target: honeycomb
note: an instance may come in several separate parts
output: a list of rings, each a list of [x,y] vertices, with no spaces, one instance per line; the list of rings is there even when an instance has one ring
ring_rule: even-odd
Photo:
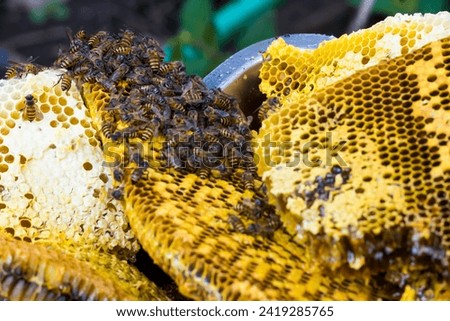
[[[269,97],[278,96],[281,102],[293,92],[307,94],[351,75],[356,71],[370,67],[382,62],[405,54],[421,47],[431,41],[437,40],[449,35],[450,31],[450,12],[441,12],[437,14],[419,14],[409,15],[399,14],[389,17],[369,28],[357,31],[323,43],[315,50],[304,50],[287,45],[281,37],[272,43],[263,55],[264,59],[267,63],[263,64],[260,73],[261,82],[260,89]]]
[[[113,251],[125,259],[132,259],[139,248],[138,244],[123,212],[122,204],[108,195],[108,189],[112,188],[112,181],[109,168],[102,166],[103,156],[97,132],[92,126],[90,117],[75,86],[66,92],[61,90],[60,78],[62,70],[46,70],[36,75],[30,74],[21,79],[0,80],[0,226],[17,239],[29,242],[59,239],[61,235],[82,245],[96,250]],[[29,94],[34,98],[34,106],[28,107],[25,98]],[[35,119],[28,119],[27,108],[35,108]]]
[[[3,118],[21,120],[21,126],[46,126],[42,131],[54,128],[48,118],[60,100],[47,101],[48,110],[42,118],[30,108],[36,96],[38,111],[46,111],[39,90],[59,90],[60,95],[73,97],[75,105],[79,104],[88,126],[80,130],[79,139],[87,137],[92,157],[97,157],[100,146],[104,153],[85,167],[84,149],[76,149],[84,165],[71,168],[76,175],[118,161],[131,166],[123,173],[105,167],[101,188],[95,195],[105,195],[107,200],[123,198],[129,224],[145,250],[178,284],[182,293],[190,298],[204,300],[302,300],[449,299],[447,250],[448,174],[448,117],[449,41],[445,38],[447,19],[446,12],[433,16],[398,16],[389,19],[379,33],[393,34],[403,48],[387,50],[391,38],[378,35],[381,45],[372,53],[360,48],[361,54],[352,54],[352,35],[341,38],[347,65],[356,64],[348,75],[334,54],[340,50],[320,49],[327,57],[319,68],[312,62],[300,64],[297,71],[310,86],[297,84],[285,91],[295,80],[283,82],[288,69],[298,60],[295,55],[306,56],[280,44],[278,49],[288,48],[280,57],[276,50],[266,57],[264,67],[272,74],[262,86],[272,101],[281,102],[279,111],[270,106],[260,114],[271,114],[254,140],[256,150],[255,159],[265,184],[253,172],[255,163],[233,166],[234,160],[220,157],[229,172],[204,172],[202,168],[181,168],[167,153],[168,147],[176,146],[181,141],[173,141],[172,132],[187,126],[188,112],[197,111],[208,124],[200,126],[201,132],[189,129],[191,135],[207,136],[212,125],[220,128],[219,134],[209,138],[208,145],[222,139],[241,147],[249,140],[248,133],[237,136],[233,131],[239,128],[223,113],[216,98],[221,93],[207,91],[198,78],[186,76],[180,64],[162,64],[155,43],[126,30],[119,36],[101,32],[89,37],[81,31],[72,39],[69,50],[58,58],[54,65],[67,68],[62,71],[45,71],[35,76],[53,80],[49,86],[42,80],[31,92],[27,89],[15,100],[5,95],[16,118],[5,111]],[[1,296],[9,298],[143,298],[142,293],[164,299],[152,285],[143,285],[131,294],[130,290],[140,283],[140,275],[121,266],[110,253],[118,252],[108,239],[93,251],[90,247],[102,236],[92,233],[85,239],[83,232],[97,225],[82,224],[81,236],[73,237],[54,224],[52,237],[27,239],[18,235],[4,237],[4,252],[25,248],[21,255],[0,255]],[[63,269],[82,264],[81,273],[69,270],[73,280],[93,280],[82,288],[74,281],[75,292],[54,287],[62,278],[34,280],[33,260],[30,256],[35,247],[44,259],[41,268]],[[265,226],[258,225],[244,207],[257,202],[266,190],[284,225],[269,232],[249,233],[278,223],[271,217]],[[155,92],[133,104],[133,89],[154,88],[165,91],[164,103],[155,101]],[[131,150],[138,142],[146,146],[136,161]],[[339,77],[329,80],[328,61],[339,70]],[[404,30],[417,32],[417,46],[400,37],[410,37]],[[158,117],[160,124],[150,134],[142,123],[148,124]],[[11,279],[9,260],[13,256],[18,262]],[[373,29],[360,32],[360,39],[372,38]],[[142,70],[142,62],[150,57],[148,64],[151,70]],[[108,61],[98,61],[98,53],[104,54]],[[209,151],[194,149],[196,156]],[[76,187],[85,190],[92,182]],[[107,40],[102,46],[98,40],[103,37]],[[242,172],[251,171],[251,180]],[[193,91],[193,81],[201,93]],[[12,78],[6,83],[22,82]],[[120,233],[113,239],[124,240]],[[106,203],[100,196],[95,202]],[[299,158],[309,164],[298,164]],[[67,80],[75,79],[76,87]]]
[[[1,250],[0,255],[0,299],[19,300],[167,300],[167,297],[133,267],[113,255],[91,251],[80,250],[80,248],[63,240],[59,243],[43,241],[31,243],[15,239],[8,233],[0,231]]]
[[[271,238],[251,235],[242,231],[232,231],[228,221],[230,215],[239,216],[236,206],[244,199],[253,199],[256,191],[243,188],[239,178],[226,179],[211,177],[205,180],[196,173],[163,166],[149,166],[141,180],[132,183],[130,175],[126,176],[124,189],[125,211],[135,232],[143,247],[158,265],[176,281],[182,294],[190,298],[201,300],[371,300],[382,298],[391,298],[391,293],[382,289],[375,289],[360,276],[342,275],[331,278],[318,266],[310,266],[305,258],[308,254],[304,245],[289,242],[290,235],[280,230],[275,232]],[[108,93],[100,85],[85,83],[82,92],[96,128],[100,129],[109,102]],[[149,150],[145,151],[142,156],[151,164],[161,164],[163,151],[166,141],[164,136],[153,137]],[[125,148],[102,135],[103,146],[109,146],[106,154],[125,153]],[[243,219],[244,224],[248,224],[250,220]],[[107,158],[111,162],[115,157]]]
[[[450,205],[449,201],[450,179],[450,101],[449,96],[450,74],[450,37],[437,40],[432,37],[429,43],[415,50],[400,50],[401,55],[360,70],[329,85],[317,82],[314,92],[304,93],[300,87],[282,102],[282,106],[265,120],[256,140],[259,170],[268,189],[271,202],[275,204],[284,226],[290,234],[310,248],[313,257],[332,270],[339,271],[343,268],[370,274],[384,284],[389,283],[402,289],[408,289],[421,298],[429,299],[447,295],[450,234]],[[279,56],[292,61],[296,59],[295,52],[288,59],[283,51],[271,53],[272,58],[262,70],[276,70],[281,76],[285,72],[272,66]],[[435,23],[449,14],[442,13],[433,18],[426,15],[420,19],[430,18],[433,24],[423,30],[434,30]],[[417,32],[411,27],[401,29],[406,34]],[[436,291],[437,284],[445,284],[442,293]],[[364,37],[373,34],[371,29],[361,33]],[[326,44],[319,48],[317,56],[326,48]],[[413,17],[403,23],[415,22]],[[308,64],[316,66],[317,61]],[[342,39],[346,42],[349,36]]]

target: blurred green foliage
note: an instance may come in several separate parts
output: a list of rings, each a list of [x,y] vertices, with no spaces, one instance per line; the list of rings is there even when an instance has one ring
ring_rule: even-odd
[[[239,31],[231,34],[227,37],[218,34],[218,30],[215,26],[215,15],[217,14],[213,9],[212,0],[185,0],[184,4],[181,10],[181,24],[179,33],[167,41],[165,48],[168,60],[180,60],[184,62],[188,73],[193,73],[203,76],[210,72],[215,67],[232,54],[224,48],[236,51],[256,42],[262,40],[275,36],[275,24],[276,20],[274,7],[283,1],[266,0],[266,7],[258,8],[262,14],[247,15],[253,18],[246,20],[244,11],[242,24],[239,25]],[[243,10],[254,10],[254,8],[247,8],[244,3]],[[239,0],[234,3],[239,10]],[[236,17],[232,17],[235,21],[236,21]]]
[[[70,14],[68,6],[64,3],[58,0],[50,0],[43,2],[39,5],[31,9],[28,13],[30,21],[35,24],[42,24],[46,22],[50,19],[54,19],[58,21],[62,21],[67,20]]]
[[[414,13],[418,12],[425,13],[436,13],[443,10],[449,10],[449,5],[447,0],[377,0],[372,11],[385,14],[406,13]],[[358,6],[363,0],[348,0],[349,4],[353,6]]]

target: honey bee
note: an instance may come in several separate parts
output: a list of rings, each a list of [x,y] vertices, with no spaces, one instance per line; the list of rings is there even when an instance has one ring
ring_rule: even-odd
[[[141,122],[146,122],[148,118],[146,116],[146,110],[141,106],[139,106],[137,110],[129,111],[120,115],[121,120],[124,122],[129,124]]]
[[[229,110],[233,108],[236,104],[236,100],[230,96],[229,96],[219,89],[218,89],[214,91],[213,92],[213,99],[212,103],[221,109],[225,110]]]
[[[82,78],[82,81],[85,82],[95,82],[97,78],[98,74],[98,72],[93,69],[91,69],[91,70],[84,74]]]
[[[31,94],[29,94],[25,96],[25,103],[24,101],[25,106],[23,109],[23,119],[31,122],[35,120],[39,121],[43,119],[43,116],[36,104],[36,98]]]
[[[331,173],[327,173],[325,176],[324,180],[324,184],[325,186],[334,187],[335,181],[335,175]]]
[[[117,93],[117,89],[115,83],[108,79],[105,75],[99,74],[97,74],[95,78],[95,79],[102,87],[111,93]]]
[[[342,168],[338,165],[334,165],[331,169],[331,173],[335,175],[341,174],[342,172]]]
[[[235,209],[237,212],[245,214],[245,213],[253,211],[255,207],[254,203],[250,200],[252,199],[244,198],[241,202],[235,205]]]
[[[118,167],[116,167],[113,172],[113,176],[116,181],[121,182],[123,181],[124,176],[124,172],[122,168]]]
[[[202,168],[202,160],[200,159],[196,156],[192,154],[187,158],[187,166],[188,164],[191,169],[198,169]]]
[[[79,52],[75,52],[75,53],[67,55],[61,56],[56,62],[57,67],[62,68],[68,69],[72,67],[82,59],[83,57]]]
[[[145,168],[141,167],[138,167],[134,169],[131,175],[131,180],[132,184],[136,184],[144,175],[145,171]]]
[[[57,81],[61,83],[61,90],[67,92],[70,90],[72,82],[72,77],[71,77],[69,72],[68,72],[61,74],[59,81]]]
[[[150,140],[154,137],[158,136],[158,132],[161,125],[161,121],[156,117],[150,121],[149,125],[144,128],[140,133],[140,138],[145,141]]]
[[[207,179],[209,175],[209,170],[206,168],[201,168],[198,173],[198,176],[202,179]]]
[[[125,30],[122,35],[122,36],[117,45],[113,50],[113,53],[121,55],[126,55],[130,53],[134,37],[134,32],[133,32],[129,30]]]
[[[143,85],[139,86],[139,92],[146,96],[149,96],[149,98],[158,97],[162,96],[161,95],[161,93],[160,88],[152,84],[146,84],[148,85]]]
[[[91,49],[86,57],[90,60],[94,67],[100,70],[104,69],[104,66],[105,64],[103,60],[103,48],[101,47],[96,47],[98,48]]]
[[[243,164],[245,169],[250,172],[254,174],[257,172],[257,168],[253,158],[253,155],[251,154],[244,154],[243,159]]]
[[[229,215],[228,218],[228,223],[231,225],[232,229],[233,230],[240,233],[245,233],[246,231],[245,225],[239,217],[235,215]]]
[[[155,135],[154,136],[155,131],[151,128],[147,127],[145,128],[139,132],[139,138],[143,140],[144,141],[150,141]]]
[[[202,92],[192,89],[183,92],[182,97],[187,104],[195,104],[202,103],[203,101],[203,96]]]
[[[305,200],[305,204],[307,208],[310,208],[316,199],[316,190],[305,190],[302,195],[299,195]]]
[[[74,36],[74,39],[79,39],[84,41],[87,40],[87,35],[86,31],[82,29],[83,30],[79,30]]]
[[[228,113],[222,110],[216,109],[210,106],[207,106],[203,112],[210,122],[213,122],[219,120],[222,122],[222,119],[228,119],[229,115]],[[231,121],[229,121],[229,124],[231,124]],[[223,123],[222,124],[225,126]]]
[[[219,128],[219,134],[223,137],[230,139],[237,143],[242,144],[245,140],[245,138],[241,135],[235,131],[230,129],[225,128],[221,128],[220,130]]]
[[[146,57],[147,55],[149,65],[152,71],[155,73],[159,72],[161,63],[163,60],[163,54],[158,50],[154,48],[150,48],[147,50]]]
[[[72,31],[70,28],[66,28],[66,32],[70,41],[69,48],[69,53],[73,54],[74,53],[82,49],[82,48],[85,44],[85,42],[87,38],[86,32],[87,31],[83,30],[78,31],[72,38]]]
[[[223,149],[221,144],[219,143],[211,143],[209,144],[208,145],[208,153],[211,155],[222,157],[223,155]]]
[[[229,165],[233,168],[237,168],[239,165],[243,155],[242,155],[238,149],[233,147],[229,153],[227,158]]]
[[[266,238],[270,238],[272,237],[275,230],[276,229],[273,229],[267,225],[259,223],[253,223],[249,225],[246,231],[247,234],[254,235],[258,235],[262,236]]]
[[[122,63],[112,74],[110,78],[110,81],[116,83],[124,77],[126,73],[130,70],[130,68],[126,63]]]
[[[199,116],[198,112],[196,110],[192,109],[187,112],[187,117],[195,123],[196,126],[198,121]]]
[[[107,139],[111,139],[112,138],[112,134],[114,129],[114,125],[113,123],[108,121],[104,121],[101,127],[101,131],[103,134]]]
[[[170,168],[171,167],[177,169],[182,167],[182,163],[178,156],[177,155],[174,147],[169,146],[166,150],[165,152],[167,161]]]
[[[278,97],[271,97],[262,103],[260,107],[258,107],[258,118],[261,122],[267,118],[273,113],[280,107],[280,103]]]
[[[135,66],[132,71],[131,71],[127,74],[126,79],[129,82],[133,84],[145,86],[151,81],[149,76],[147,75],[147,71],[144,67],[140,66]]]
[[[235,120],[236,118],[237,131],[242,135],[245,137],[251,138],[250,126],[251,122],[252,124],[253,118],[252,116],[248,116],[247,118],[243,117],[236,117]]]
[[[118,200],[122,200],[124,196],[124,189],[123,185],[112,190],[111,196],[115,199]]]
[[[185,114],[186,110],[183,104],[183,99],[180,97],[168,97],[167,102],[171,109]]]
[[[112,135],[112,139],[114,140],[114,138],[118,137],[120,140],[120,138],[129,139],[138,137],[140,134],[140,132],[138,128],[134,127],[127,127],[129,128],[124,128],[123,130],[116,132]],[[118,136],[115,136],[116,133],[118,133]]]
[[[230,117],[222,117],[221,119],[220,117],[220,122],[223,126],[228,127],[232,125],[233,121]]]
[[[342,170],[341,175],[344,185],[350,178],[351,168],[345,168],[343,169]]]
[[[209,155],[209,153],[201,148],[199,147],[194,147],[193,149],[193,153],[196,157],[200,158],[204,158],[203,159],[208,157]]]
[[[244,188],[250,190],[254,190],[254,177],[252,172],[248,171],[244,171],[244,172],[242,175],[242,180],[244,184]]]
[[[184,115],[176,113],[177,114],[174,114],[171,120],[171,125],[172,123],[173,127],[180,128],[185,128],[186,126],[186,118]]]
[[[22,69],[19,64],[15,64],[9,67],[8,67],[5,73],[5,78],[8,79],[12,79],[20,76],[22,72]]]
[[[43,66],[31,63],[28,63],[24,64],[23,68],[25,75],[32,74],[36,75],[36,74],[45,69]]]
[[[34,75],[45,69],[45,67],[37,64],[32,63],[37,58],[34,58],[30,57],[25,63],[21,63],[12,61],[9,62],[12,64],[6,71],[5,74],[5,78],[8,79],[17,78],[25,76],[29,74],[34,74]]]
[[[219,130],[217,128],[211,127],[209,127],[204,130],[204,137],[207,142],[212,143],[216,143],[220,144],[219,134]]]
[[[186,72],[185,71],[185,66],[179,61],[170,61],[172,62],[162,63],[161,62],[160,66],[159,70],[160,74],[165,75],[171,72],[182,73]]]
[[[85,74],[90,72],[92,69],[90,66],[90,64],[84,63],[79,63],[75,65],[72,72],[74,76],[76,76],[85,75]]]
[[[130,154],[130,161],[138,165],[142,163],[143,161],[142,151],[134,146],[130,146],[129,149],[128,153]]]
[[[105,31],[100,31],[89,37],[88,41],[88,45],[92,48],[96,47],[104,40],[108,37],[108,33]]]

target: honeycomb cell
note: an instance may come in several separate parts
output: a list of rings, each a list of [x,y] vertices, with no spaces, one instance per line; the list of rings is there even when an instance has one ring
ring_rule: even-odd
[[[65,107],[64,110],[64,114],[67,116],[72,116],[74,115],[74,111],[73,108],[69,107]]]
[[[68,119],[66,115],[62,114],[58,114],[56,118],[58,122],[63,123],[67,121],[67,119]]]
[[[40,106],[40,111],[43,113],[48,113],[50,110],[50,105],[46,103],[42,103]]]
[[[53,113],[58,114],[60,114],[62,112],[62,108],[61,106],[57,104],[57,99],[58,98],[54,97],[55,98],[53,102],[52,102],[50,98],[50,103],[52,106],[51,110],[52,108]],[[49,97],[51,98],[54,96]]]
[[[89,171],[93,169],[93,165],[89,162],[85,162],[84,164],[83,162],[83,166],[84,170]]]
[[[69,123],[72,125],[78,125],[79,121],[78,118],[74,117],[72,117],[69,119]]]
[[[66,98],[62,97],[59,97],[58,101],[58,105],[62,107],[64,107],[67,103],[67,102]],[[67,108],[71,109],[70,107]],[[66,109],[65,107],[64,109]]]
[[[12,155],[6,155],[4,158],[4,160],[5,162],[10,164],[14,162],[14,156]]]

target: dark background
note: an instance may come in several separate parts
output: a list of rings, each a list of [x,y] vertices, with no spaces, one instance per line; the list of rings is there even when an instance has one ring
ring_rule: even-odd
[[[4,65],[6,61],[5,51],[9,60],[21,62],[32,56],[36,59],[36,63],[50,65],[57,55],[58,49],[67,46],[66,26],[76,31],[83,28],[89,33],[93,33],[99,30],[107,30],[113,32],[117,32],[124,28],[130,28],[138,32],[150,34],[163,44],[165,40],[179,32],[179,13],[183,0],[108,0],[100,1],[90,0],[64,1],[69,10],[66,19],[59,21],[51,17],[45,23],[33,23],[29,17],[30,9],[20,4],[28,1],[8,0],[0,0],[0,46],[2,50],[0,65]],[[276,10],[276,33],[280,35],[288,33],[320,33],[338,36],[345,32],[351,19],[355,13],[355,9],[347,4],[346,0],[287,0]],[[226,0],[216,0],[213,5],[218,8],[227,2]],[[371,22],[381,20],[383,16],[372,15]],[[235,48],[227,48],[231,53]]]

